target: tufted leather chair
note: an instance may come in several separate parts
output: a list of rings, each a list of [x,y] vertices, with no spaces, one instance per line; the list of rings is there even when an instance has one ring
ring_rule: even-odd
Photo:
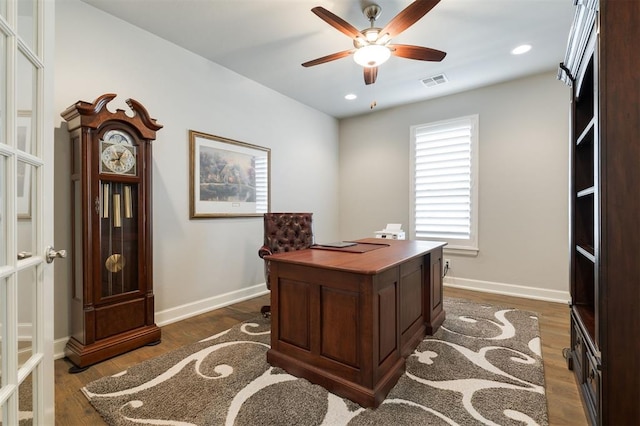
[[[312,213],[264,213],[264,241],[263,246],[259,249],[258,254],[260,258],[264,258],[264,256],[283,252],[294,251],[309,248],[313,243],[312,220]],[[270,265],[268,260],[265,260],[265,276],[267,288],[270,289]],[[270,306],[263,306],[261,310],[262,314],[266,317],[270,317]]]

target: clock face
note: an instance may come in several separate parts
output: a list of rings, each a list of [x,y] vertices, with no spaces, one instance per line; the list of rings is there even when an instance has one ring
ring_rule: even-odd
[[[135,147],[116,144],[103,144],[102,159],[103,171],[119,174],[135,174],[135,168],[136,160],[134,152]]]
[[[101,144],[101,172],[118,174],[135,175],[136,171],[135,167],[136,163],[136,148],[133,144],[133,138],[126,132],[119,130],[110,130],[104,134]]]

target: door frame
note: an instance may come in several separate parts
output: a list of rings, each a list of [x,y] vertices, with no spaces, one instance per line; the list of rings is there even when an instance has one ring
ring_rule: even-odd
[[[34,424],[55,424],[55,413],[53,348],[54,338],[54,305],[53,266],[46,262],[45,249],[53,243],[53,187],[54,143],[53,96],[54,92],[53,67],[55,40],[55,2],[47,0],[36,0],[33,24],[36,36],[32,42],[33,49],[18,35],[18,6],[31,3],[7,0],[5,14],[0,14],[0,30],[4,39],[4,57],[0,64],[5,69],[0,87],[6,88],[4,125],[0,137],[0,150],[5,159],[5,174],[0,183],[4,201],[0,211],[5,216],[3,250],[6,257],[0,261],[0,320],[2,328],[0,356],[1,360],[0,404],[3,424],[17,424],[20,419],[32,418]],[[31,229],[36,237],[31,237],[33,252],[26,258],[18,260],[17,170],[18,159],[33,166],[31,188],[34,192],[31,208]],[[21,54],[32,62],[35,78],[31,85],[33,118],[31,135],[32,147],[31,154],[17,150],[18,98],[19,88],[18,61]],[[32,395],[32,412],[19,410],[18,398],[21,385],[27,386],[29,376]],[[29,300],[19,300],[18,295],[22,286],[30,286]],[[19,324],[20,309],[28,311],[30,320]],[[35,278],[21,281],[17,278],[20,272]],[[31,342],[31,347],[19,347],[19,340]],[[30,335],[25,337],[25,329]]]

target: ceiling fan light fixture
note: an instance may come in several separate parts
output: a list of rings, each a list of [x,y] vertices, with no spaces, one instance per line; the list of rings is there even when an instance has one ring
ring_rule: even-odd
[[[376,19],[380,16],[381,10],[379,5],[368,3],[373,0],[367,0],[368,5],[363,8],[363,13],[370,23],[370,28],[359,30],[348,22],[321,6],[311,8],[312,12],[327,23],[353,40],[354,49],[345,50],[302,63],[302,66],[307,67],[318,65],[353,55],[355,62],[363,67],[364,83],[370,85],[376,82],[379,66],[388,60],[391,54],[402,58],[426,61],[441,62],[447,53],[438,50],[420,46],[406,45],[390,45],[392,39],[414,24],[433,8],[441,0],[415,0],[396,15],[382,28],[376,27]]]
[[[377,41],[379,33],[379,29],[375,28],[371,28],[364,30],[363,33],[366,39],[369,43],[374,43]]]
[[[391,39],[388,33],[386,33],[381,36],[378,37],[376,44],[381,45],[386,45],[390,40]]]
[[[354,61],[358,64],[364,67],[376,67],[387,61],[391,55],[391,51],[385,46],[373,44],[371,45],[363,46],[356,51],[354,55]]]
[[[361,36],[359,36],[354,39],[354,46],[358,49],[359,49],[369,44],[367,40],[363,37]]]

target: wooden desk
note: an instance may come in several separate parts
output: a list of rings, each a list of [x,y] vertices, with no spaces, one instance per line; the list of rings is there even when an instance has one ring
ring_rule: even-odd
[[[291,374],[320,385],[334,393],[352,400],[365,407],[377,407],[404,372],[405,360],[426,334],[433,334],[444,320],[442,281],[442,248],[446,243],[399,240],[363,239],[359,243],[384,244],[377,249],[360,253],[318,249],[314,248],[268,256],[270,263],[271,303],[271,348],[267,353],[267,360],[271,365],[281,367]]]

